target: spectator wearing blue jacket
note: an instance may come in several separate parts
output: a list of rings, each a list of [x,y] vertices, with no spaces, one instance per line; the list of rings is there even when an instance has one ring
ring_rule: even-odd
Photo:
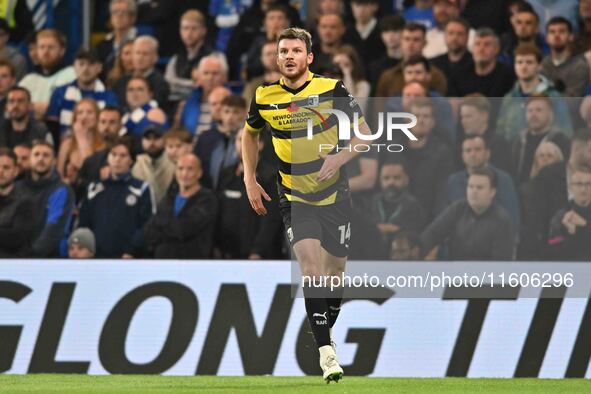
[[[31,153],[31,169],[17,185],[18,191],[25,194],[33,203],[34,211],[30,212],[30,217],[34,224],[34,229],[28,251],[22,255],[33,257],[60,257],[60,249],[65,246],[74,204],[74,194],[70,187],[61,181],[55,169],[56,161],[53,145],[44,140],[37,140],[33,142]]]
[[[508,213],[513,225],[514,233],[519,234],[520,218],[519,198],[511,176],[504,171],[489,164],[490,154],[490,150],[485,139],[481,136],[477,135],[466,136],[462,144],[462,159],[465,167],[466,168],[451,175],[448,179],[447,186],[438,204],[438,212],[442,212],[447,207],[454,202],[466,198],[466,190],[470,173],[479,168],[489,167],[495,174],[497,179],[497,192],[493,201],[500,205]]]
[[[116,95],[110,90],[106,89],[104,85],[98,78],[102,70],[102,64],[95,54],[85,50],[81,50],[76,56],[74,63],[74,68],[77,78],[72,82],[55,89],[52,94],[46,116],[48,123],[55,126],[59,125],[59,133],[63,136],[72,125],[73,112],[75,104],[80,100],[84,98],[90,98],[96,101],[97,105],[101,109],[107,106],[118,106],[118,101]]]
[[[130,258],[140,256],[143,252],[143,238],[142,229],[145,224],[155,212],[155,206],[153,194],[148,184],[133,177],[130,172],[133,163],[132,154],[132,140],[128,137],[121,137],[110,147],[108,157],[109,177],[104,180],[90,183],[80,211],[79,227],[87,227],[95,234],[96,244],[96,258]]]
[[[215,18],[215,24],[218,29],[215,45],[217,50],[222,51],[226,50],[232,32],[240,20],[241,15],[252,3],[252,1],[240,0],[210,0],[209,5],[209,15]]]
[[[428,29],[433,28],[436,24],[435,18],[433,12],[433,0],[416,0],[414,5],[408,8],[403,11],[403,15],[404,19],[408,22],[417,22],[423,24]]]

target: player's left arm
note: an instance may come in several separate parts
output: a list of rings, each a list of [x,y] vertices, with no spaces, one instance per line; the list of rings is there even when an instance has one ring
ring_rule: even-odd
[[[320,156],[325,160],[318,174],[317,180],[321,182],[329,179],[345,164],[358,154],[356,146],[365,143],[353,133],[353,137],[349,144],[351,149],[343,149],[335,155]],[[342,82],[336,83],[334,97],[345,102],[343,106],[350,117],[351,121],[353,118],[353,113],[357,112],[359,115],[359,132],[364,135],[370,135],[371,131],[366,122],[362,119],[363,115],[361,110],[354,97],[347,91]]]
[[[349,178],[349,187],[352,192],[362,191],[366,190],[370,190],[374,188],[377,179],[378,169],[378,160],[376,156],[366,154],[359,158],[359,165],[360,173],[357,175]]]

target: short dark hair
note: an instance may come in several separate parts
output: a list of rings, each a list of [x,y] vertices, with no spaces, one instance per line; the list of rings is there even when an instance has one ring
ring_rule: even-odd
[[[136,80],[140,80],[144,82],[148,88],[149,92],[153,93],[153,89],[148,79],[142,76],[132,76],[127,82],[125,86],[127,87],[131,81]]]
[[[5,18],[0,18],[0,31],[4,31],[7,36],[10,32],[10,28],[8,23]]]
[[[471,106],[475,108],[481,112],[486,112],[490,114],[491,110],[491,105],[488,98],[479,93],[474,93],[467,95],[461,99],[460,104],[460,109],[464,106]]]
[[[14,78],[16,76],[15,72],[15,68],[13,64],[9,61],[5,59],[1,59],[3,60],[0,60],[0,67],[5,67],[9,69],[9,71],[10,75]]]
[[[13,146],[13,150],[17,147],[22,147],[30,150],[32,147],[30,142],[26,141],[22,142],[17,144]]]
[[[326,65],[322,66],[319,67],[318,72],[320,74],[330,78],[337,79],[343,79],[344,75],[340,67],[337,65],[333,63],[327,63]]]
[[[533,8],[530,3],[525,0],[511,0],[507,5],[507,7],[508,11],[511,7],[513,7],[517,8],[517,12],[527,11],[532,10],[533,12]]]
[[[112,143],[108,149],[109,153],[116,147],[120,145],[123,145],[128,151],[132,159],[135,160],[134,143],[134,141],[132,137],[128,135],[123,135],[125,136],[120,136],[115,139],[114,139]]]
[[[226,106],[234,108],[246,109],[247,108],[247,104],[245,100],[242,96],[236,95],[231,95],[224,98],[221,103],[222,106]]]
[[[402,69],[404,70],[406,67],[415,65],[419,64],[423,64],[424,67],[427,72],[431,72],[431,67],[429,62],[426,57],[425,57],[421,55],[414,55],[416,56],[412,56],[406,60],[402,62]]]
[[[551,25],[555,25],[560,24],[567,26],[567,29],[569,33],[573,33],[573,27],[571,22],[566,18],[562,16],[557,16],[553,17],[547,22],[546,27],[546,31],[549,31],[548,30]]]
[[[404,18],[399,15],[387,15],[380,19],[379,26],[380,32],[395,31],[402,31],[404,27],[406,22],[405,22]]]
[[[4,157],[5,156],[10,158],[15,166],[17,165],[17,158],[14,152],[10,149],[6,147],[0,147],[0,157]]]
[[[93,64],[101,63],[101,62],[97,55],[94,51],[89,50],[85,48],[82,48],[76,53],[75,60],[85,60]]]
[[[445,26],[447,27],[450,23],[456,23],[461,25],[465,28],[466,32],[469,32],[470,30],[470,25],[468,21],[467,20],[463,18],[458,16],[459,17],[451,17],[447,22]]]
[[[491,188],[497,189],[497,177],[494,171],[489,168],[491,167],[485,166],[482,167],[476,168],[471,171],[470,176],[484,176],[488,178],[490,183]]]
[[[108,105],[101,109],[100,108],[99,114],[103,112],[117,112],[120,116],[124,116],[123,115],[121,111],[120,108],[112,105]]]
[[[351,0],[351,3],[371,4],[379,4],[379,1],[377,0]]]
[[[18,91],[24,92],[27,97],[28,101],[31,102],[31,96],[30,92],[27,88],[20,86],[13,86],[8,92],[8,96],[11,92]]]
[[[424,34],[422,35],[426,35],[426,30],[427,32],[425,25],[415,22],[411,22],[406,24],[405,25],[403,29],[403,30],[412,31],[420,31]]]
[[[485,149],[490,150],[489,145],[485,138],[481,135],[475,135],[465,135],[462,141],[462,146],[463,148],[463,143],[469,140],[481,139],[483,141]]]
[[[53,152],[54,146],[54,145],[45,139],[36,139],[31,142],[31,150],[38,146],[44,146],[50,148]]]
[[[538,21],[539,23],[539,16],[534,9],[529,3],[525,2],[521,3],[522,2],[518,2],[517,9],[516,13],[528,13],[534,16],[537,22]]]
[[[289,20],[291,23],[289,12],[286,6],[282,4],[274,4],[270,6],[269,7],[265,13],[265,15],[266,15],[271,12],[280,12],[284,14],[285,18]]]
[[[291,27],[283,30],[279,35],[277,41],[278,46],[281,40],[286,39],[298,39],[304,42],[306,46],[307,53],[310,53],[312,50],[312,39],[310,33],[304,29],[295,27]]]
[[[499,37],[495,32],[494,30],[488,27],[482,27],[476,30],[476,32],[475,37],[480,38],[492,37],[494,40],[497,46],[500,47],[500,42]]]

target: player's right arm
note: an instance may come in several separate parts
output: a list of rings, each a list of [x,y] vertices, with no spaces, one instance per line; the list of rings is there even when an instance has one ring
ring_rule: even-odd
[[[242,133],[242,150],[244,174],[244,181],[247,193],[251,206],[258,215],[265,215],[267,211],[263,204],[262,199],[271,201],[271,199],[256,179],[256,168],[258,161],[258,155],[259,151],[258,140],[259,134],[265,124],[265,120],[261,116],[258,110],[256,99],[256,95],[259,89],[256,90],[252,99],[247,120]]]
[[[256,167],[258,160],[258,153],[259,149],[258,144],[258,133],[250,132],[246,126],[242,133],[242,149],[244,173],[244,181],[249,201],[252,207],[258,215],[265,215],[267,211],[263,204],[262,199],[263,198],[268,201],[271,201],[271,199],[256,179]]]

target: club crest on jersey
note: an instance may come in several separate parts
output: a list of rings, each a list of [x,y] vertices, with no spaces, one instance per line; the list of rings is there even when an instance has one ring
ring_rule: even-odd
[[[126,204],[129,206],[134,206],[137,202],[137,197],[135,195],[131,194],[127,196],[126,200]]]
[[[310,107],[318,107],[319,105],[319,95],[312,95],[308,97],[308,101],[307,106]]]

